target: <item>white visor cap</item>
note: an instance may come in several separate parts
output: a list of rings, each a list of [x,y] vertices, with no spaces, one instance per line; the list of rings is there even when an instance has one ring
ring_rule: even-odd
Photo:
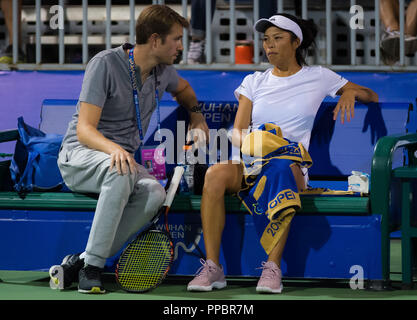
[[[300,40],[300,44],[302,43],[303,39],[303,37],[301,29],[297,23],[290,19],[284,16],[280,15],[274,15],[268,19],[264,18],[257,21],[254,26],[254,29],[259,32],[264,33],[268,27],[273,26],[275,26],[281,29],[293,32]]]

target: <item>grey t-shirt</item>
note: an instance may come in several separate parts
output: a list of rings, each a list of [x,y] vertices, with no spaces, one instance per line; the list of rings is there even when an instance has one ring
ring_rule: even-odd
[[[129,61],[125,49],[133,46],[126,44],[116,48],[102,51],[93,57],[87,65],[76,110],[69,125],[63,141],[63,148],[70,149],[80,145],[76,132],[80,102],[86,102],[103,108],[97,129],[107,138],[123,147],[127,151],[133,153],[139,148],[140,141],[129,71]],[[157,86],[160,100],[165,91],[174,92],[178,85],[178,74],[173,66],[165,65],[158,65],[142,85],[139,76],[137,76],[137,86],[139,90],[139,103],[142,126],[144,136],[147,130],[151,116],[156,107],[155,96],[155,76],[154,71],[156,71]],[[140,76],[140,68],[136,65],[136,74]]]

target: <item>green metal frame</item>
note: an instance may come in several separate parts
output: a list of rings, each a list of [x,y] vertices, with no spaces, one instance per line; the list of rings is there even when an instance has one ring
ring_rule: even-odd
[[[413,197],[409,197],[412,191],[411,186],[412,180],[417,181],[417,168],[416,163],[417,156],[411,156],[410,166],[397,168],[393,170],[393,176],[401,180],[401,192],[402,196],[401,205],[401,232],[402,268],[402,284],[404,288],[411,289],[413,286],[412,274],[413,276],[413,254],[412,239],[417,237],[417,227],[411,226],[412,200]],[[410,148],[413,155],[417,148]],[[410,151],[409,156],[410,158]]]
[[[12,130],[1,131],[0,134],[0,142],[5,142],[14,141],[18,139],[19,135],[18,130],[16,129],[10,129]]]
[[[414,154],[417,148],[417,132],[404,135],[397,135],[387,136],[379,139],[376,145],[372,161],[371,178],[371,186],[372,190],[370,195],[371,211],[374,214],[380,214],[382,218],[381,225],[382,274],[384,281],[389,281],[390,263],[390,232],[394,231],[394,225],[390,215],[389,209],[391,200],[390,195],[390,187],[394,176],[392,168],[393,156],[395,151],[400,148],[404,148],[408,151],[409,159],[409,164],[404,166],[408,168],[416,166],[416,160]],[[403,256],[403,261],[408,258]]]
[[[0,191],[3,190],[7,190],[8,186],[10,182],[10,175],[9,170],[10,164],[10,160],[6,159],[7,160],[0,161]],[[3,142],[8,142],[17,140],[19,136],[18,130],[14,129],[10,130],[2,131],[0,133],[0,143]],[[4,155],[6,158],[6,154],[0,154],[3,156],[0,159],[2,159]]]

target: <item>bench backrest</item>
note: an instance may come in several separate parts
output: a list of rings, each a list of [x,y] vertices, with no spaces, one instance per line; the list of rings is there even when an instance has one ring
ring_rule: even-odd
[[[378,139],[386,135],[399,134],[404,134],[406,131],[406,125],[408,121],[408,116],[411,105],[407,103],[385,103],[364,105],[356,102],[355,109],[355,115],[352,121],[341,124],[340,119],[333,121],[333,113],[336,103],[324,102],[321,106],[315,120],[311,138],[309,151],[314,163],[310,171],[310,176],[318,176],[320,180],[330,179],[334,177],[350,175],[352,170],[365,172],[370,174],[373,153],[375,145]],[[402,160],[402,156],[399,152],[395,157],[394,164],[399,165]]]
[[[42,132],[48,133],[65,134],[66,131],[73,114],[75,113],[76,109],[77,100],[63,99],[45,99],[42,104],[41,108],[41,112],[39,128]]]

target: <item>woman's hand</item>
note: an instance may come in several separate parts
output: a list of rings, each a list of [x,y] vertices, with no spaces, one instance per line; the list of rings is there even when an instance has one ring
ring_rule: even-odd
[[[351,90],[347,89],[349,90],[344,90],[343,94],[341,95],[337,104],[333,112],[334,116],[333,115],[333,120],[337,120],[337,118],[340,111],[340,117],[342,125],[344,123],[345,115],[348,122],[354,117],[354,113],[355,97],[356,97],[355,92],[352,88]]]
[[[340,97],[335,109],[333,110],[334,115],[333,119],[336,120],[339,112],[340,112],[340,118],[343,125],[345,117],[345,113],[348,121],[354,117],[354,108],[355,100],[363,103],[378,102],[379,100],[378,94],[372,90],[366,87],[358,85],[349,81],[349,82],[344,85],[337,93]]]

